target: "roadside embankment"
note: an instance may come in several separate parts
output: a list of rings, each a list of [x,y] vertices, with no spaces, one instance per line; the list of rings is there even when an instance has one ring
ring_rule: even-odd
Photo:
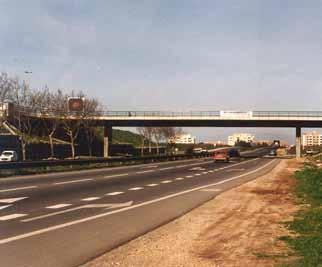
[[[278,263],[282,263],[290,259],[292,252],[280,238],[291,234],[283,223],[293,219],[293,215],[298,209],[294,201],[292,193],[294,186],[293,174],[299,164],[292,160],[283,160],[270,173],[252,181],[223,193],[213,200],[172,222],[132,241],[84,265],[84,267],[129,266],[137,267],[148,266],[164,266],[168,267],[179,266],[206,266],[273,266]]]
[[[317,166],[314,162],[309,162],[299,171],[295,173],[296,183],[295,192],[298,199],[298,203],[301,204],[301,209],[296,215],[293,221],[289,223],[289,229],[292,231],[293,235],[284,238],[293,250],[297,258],[295,261],[290,263],[290,266],[312,267],[318,266],[322,266],[322,169]]]

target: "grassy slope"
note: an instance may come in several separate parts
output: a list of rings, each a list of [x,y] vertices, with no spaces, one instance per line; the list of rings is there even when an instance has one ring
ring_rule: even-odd
[[[141,144],[141,136],[138,134],[128,131],[113,129],[113,143],[116,144],[131,144],[135,146],[135,147],[139,147]]]
[[[305,168],[297,172],[295,176],[297,180],[296,193],[299,198],[308,207],[298,213],[294,220],[289,224],[289,228],[296,234],[295,237],[290,237],[284,238],[288,243],[301,258],[296,262],[290,265],[291,266],[311,267],[322,266],[322,170],[308,164]]]

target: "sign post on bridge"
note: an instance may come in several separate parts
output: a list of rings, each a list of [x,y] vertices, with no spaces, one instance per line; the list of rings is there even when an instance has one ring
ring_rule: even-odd
[[[85,98],[83,97],[69,97],[68,100],[68,108],[69,112],[75,112],[79,113],[84,112],[85,107],[84,102],[85,104]]]

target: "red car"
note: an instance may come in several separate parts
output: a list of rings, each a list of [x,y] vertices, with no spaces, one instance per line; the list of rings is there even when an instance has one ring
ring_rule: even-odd
[[[228,151],[224,150],[220,150],[222,151],[216,151],[214,154],[214,159],[215,163],[216,161],[220,161],[229,162],[230,158]]]

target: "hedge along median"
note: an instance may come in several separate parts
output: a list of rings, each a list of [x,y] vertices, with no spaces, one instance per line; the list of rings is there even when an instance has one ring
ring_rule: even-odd
[[[295,192],[301,203],[305,208],[301,209],[296,215],[293,221],[288,224],[289,229],[294,232],[294,236],[290,237],[283,237],[289,245],[299,257],[296,261],[288,265],[289,266],[311,267],[322,266],[322,169],[318,168],[313,164],[306,164],[303,169],[295,173],[295,178],[297,181]]]

